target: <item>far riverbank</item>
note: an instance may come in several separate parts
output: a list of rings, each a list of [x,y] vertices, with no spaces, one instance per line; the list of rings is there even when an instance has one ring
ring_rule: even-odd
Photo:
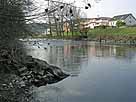
[[[51,39],[59,39],[74,40],[83,40],[94,41],[102,43],[111,44],[123,44],[132,45],[136,45],[136,27],[125,27],[121,28],[108,28],[102,29],[104,28],[98,28],[91,30],[89,30],[87,34],[81,34],[78,32],[74,32],[73,36],[71,32],[67,33],[65,33],[62,35],[58,35],[54,34],[50,35],[44,35],[38,34],[33,36],[32,38],[40,38],[44,39],[42,38]]]

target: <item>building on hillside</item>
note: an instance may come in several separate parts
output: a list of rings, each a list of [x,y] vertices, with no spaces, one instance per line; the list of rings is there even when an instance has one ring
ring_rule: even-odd
[[[109,26],[109,21],[112,19],[108,17],[98,17],[100,18],[96,18],[95,27],[104,26]]]
[[[114,16],[109,22],[109,26],[116,26],[117,21],[120,21],[125,22],[126,26],[132,26],[136,25],[136,18],[130,13],[131,14],[126,14]]]
[[[86,20],[83,24],[85,28],[88,28],[93,29],[100,26],[109,26],[109,21],[112,19],[109,17],[101,17],[97,18],[90,18]]]

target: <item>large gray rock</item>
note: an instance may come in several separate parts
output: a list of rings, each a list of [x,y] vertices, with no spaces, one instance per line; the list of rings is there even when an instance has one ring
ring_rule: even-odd
[[[0,54],[0,58],[3,60],[0,60],[0,72],[12,73],[13,74],[20,76],[20,77],[25,83],[25,84],[30,86],[33,85],[38,87],[48,84],[50,84],[58,82],[69,76],[69,75],[65,73],[59,68],[55,66],[50,65],[45,61],[38,59],[34,58],[31,56],[22,56],[22,58],[16,58],[15,56],[15,58],[10,55],[8,51],[4,51]],[[23,84],[22,86],[24,86]]]
[[[43,86],[47,84],[51,84],[56,83],[64,79],[69,76],[69,75],[63,72],[60,68],[56,66],[50,65],[45,61],[39,59],[33,58],[31,56],[27,56],[29,57],[26,57],[24,63],[23,63],[26,67],[26,68],[22,68],[18,70],[21,71],[20,74],[21,76],[25,78],[25,80],[29,85],[31,84],[38,87]],[[27,68],[27,70],[25,69]]]

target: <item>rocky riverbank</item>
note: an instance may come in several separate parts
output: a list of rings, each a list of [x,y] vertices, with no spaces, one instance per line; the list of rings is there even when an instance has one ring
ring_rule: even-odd
[[[45,86],[48,84],[52,84],[60,81],[64,79],[69,76],[69,75],[63,72],[59,67],[55,66],[49,64],[45,61],[34,58],[32,56],[28,56],[24,54],[23,54],[19,51],[21,53],[18,53],[17,49],[11,48],[1,48],[0,53],[0,102],[30,102],[32,95],[31,90],[30,92],[31,87],[35,86],[36,87]]]
[[[5,73],[14,74],[18,76],[22,79],[22,84],[23,82],[22,86],[28,85],[31,86],[33,85],[39,87],[44,85],[49,84],[55,83],[69,76],[67,75],[69,74],[66,74],[59,68],[55,66],[50,65],[45,61],[40,60],[32,57],[33,56],[22,56],[22,58],[17,59],[16,57],[12,55],[11,51],[8,51],[3,49],[3,50],[0,51],[0,65],[1,69],[0,71],[1,73]]]

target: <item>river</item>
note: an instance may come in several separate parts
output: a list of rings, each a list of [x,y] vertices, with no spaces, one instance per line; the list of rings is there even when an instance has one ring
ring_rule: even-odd
[[[33,41],[28,43],[31,45],[27,47],[27,52],[28,54],[33,56],[33,57],[41,59],[46,61],[51,64],[58,66],[63,70],[71,75],[67,78],[57,83],[33,89],[33,97],[34,95],[33,101],[36,102],[136,102],[136,47],[125,46],[115,45],[105,45],[93,42],[85,41],[74,41],[54,40],[40,40],[42,41],[38,41],[38,46],[32,46]]]

